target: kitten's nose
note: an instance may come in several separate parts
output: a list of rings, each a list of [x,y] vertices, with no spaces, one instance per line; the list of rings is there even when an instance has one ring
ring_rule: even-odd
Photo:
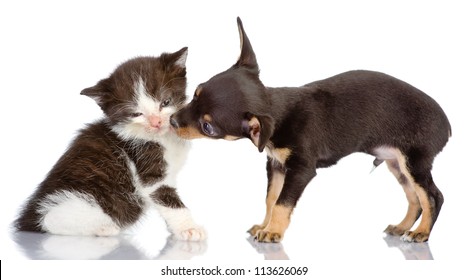
[[[175,128],[179,128],[179,124],[178,123],[173,117],[172,115],[170,118],[170,124]]]
[[[151,115],[149,118],[150,125],[155,128],[160,128],[162,123],[162,121],[160,117],[158,116]]]

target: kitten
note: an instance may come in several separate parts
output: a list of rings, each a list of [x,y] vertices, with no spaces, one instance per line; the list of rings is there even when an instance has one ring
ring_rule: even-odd
[[[175,188],[177,173],[184,162],[189,148],[189,143],[177,137],[171,129],[169,122],[170,115],[180,108],[185,102],[186,76],[185,62],[187,55],[187,47],[173,53],[164,53],[159,57],[142,57],[129,60],[118,67],[109,77],[98,82],[95,86],[85,89],[80,93],[94,99],[104,112],[105,117],[101,120],[91,124],[82,130],[53,168],[23,208],[15,224],[18,230],[46,232],[65,235],[85,235],[108,236],[116,235],[123,229],[134,224],[142,215],[148,207],[155,206],[166,221],[169,231],[182,240],[201,240],[205,238],[205,231],[193,222],[189,211],[180,199]]]

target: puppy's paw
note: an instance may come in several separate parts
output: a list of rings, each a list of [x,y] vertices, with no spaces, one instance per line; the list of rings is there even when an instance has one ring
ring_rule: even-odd
[[[408,242],[414,242],[419,243],[428,241],[429,237],[429,233],[425,232],[415,231],[407,231],[401,236],[401,240]]]
[[[259,225],[255,225],[251,227],[247,232],[252,236],[256,236],[258,232],[264,229],[264,226]]]
[[[259,231],[258,231],[255,237],[255,240],[259,241],[257,242],[274,243],[278,243],[282,241],[283,235],[280,233],[272,232],[265,230],[261,230]]]
[[[196,226],[194,227],[182,230],[178,232],[174,233],[175,238],[179,240],[186,241],[201,241],[206,239],[206,233],[203,227]]]
[[[391,225],[390,225],[383,231],[386,233],[390,235],[398,236],[402,236],[406,231],[405,229],[402,229],[397,226]]]

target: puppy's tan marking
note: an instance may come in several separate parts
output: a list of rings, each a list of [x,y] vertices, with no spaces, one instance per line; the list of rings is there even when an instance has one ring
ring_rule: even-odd
[[[261,242],[280,242],[284,235],[284,233],[288,227],[290,222],[290,217],[292,213],[293,209],[292,207],[280,205],[274,205],[272,208],[270,221],[266,227],[262,230],[258,231],[256,235],[257,240]]]
[[[237,136],[227,135],[223,137],[225,138],[223,139],[230,141],[232,141],[240,139],[241,138]]]
[[[248,231],[253,237],[257,235],[258,231],[262,230],[267,226],[271,219],[273,208],[276,202],[283,187],[285,175],[281,172],[277,171],[274,171],[269,185],[266,201],[266,214],[263,222],[259,225],[255,225]]]
[[[289,157],[291,154],[291,150],[288,148],[268,148],[267,146],[266,152],[267,150],[267,155],[283,165],[284,165],[286,161]]]
[[[189,126],[185,127],[183,127],[176,129],[176,132],[178,136],[184,139],[188,139],[188,140],[192,139],[203,138],[207,138],[205,135],[200,133],[199,130],[193,127]]]
[[[200,96],[202,89],[202,87],[200,86],[198,86],[195,92],[195,96],[198,97]]]
[[[212,118],[211,115],[207,114],[206,113],[203,117],[203,119],[207,122],[212,122]]]

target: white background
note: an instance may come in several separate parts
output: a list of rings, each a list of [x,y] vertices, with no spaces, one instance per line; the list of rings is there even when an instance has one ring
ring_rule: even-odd
[[[2,151],[1,190],[0,258],[5,263],[1,273],[17,278],[31,270],[17,268],[30,266],[39,278],[61,277],[59,272],[50,270],[55,262],[38,263],[24,260],[30,257],[18,242],[13,242],[9,227],[21,205],[34,190],[66,148],[78,129],[102,115],[94,100],[79,95],[80,91],[108,75],[120,63],[132,57],[176,51],[185,46],[189,46],[187,95],[191,97],[197,85],[233,65],[240,53],[236,17],[240,15],[257,56],[263,82],[269,86],[297,86],[353,69],[365,69],[381,71],[406,81],[424,91],[438,101],[452,122],[453,135],[446,148],[436,159],[433,171],[434,180],[445,196],[445,204],[428,243],[420,248],[396,241],[394,247],[389,247],[381,234],[389,223],[399,223],[406,211],[406,199],[401,188],[384,165],[369,175],[373,158],[362,154],[351,155],[332,168],[321,170],[305,191],[292,218],[292,223],[280,247],[252,247],[247,240],[246,230],[263,219],[266,185],[265,154],[259,154],[248,140],[234,142],[194,140],[192,152],[179,181],[179,191],[185,203],[192,209],[195,219],[204,225],[209,235],[208,242],[184,249],[196,265],[264,266],[263,258],[287,257],[293,261],[280,264],[309,266],[309,275],[319,275],[323,278],[354,275],[364,277],[374,273],[379,278],[407,276],[443,277],[449,272],[466,276],[467,242],[468,191],[463,160],[468,156],[466,145],[468,141],[466,104],[468,69],[468,10],[462,1],[268,1],[74,1],[44,1],[3,1],[0,5],[0,33],[1,147]],[[153,213],[131,234],[131,247],[139,252],[139,258],[159,258],[168,236],[163,220]],[[104,275],[131,275],[132,265],[147,272],[146,277],[154,279],[161,275],[153,266],[162,267],[165,262],[137,264],[86,262],[78,265],[89,265]],[[401,261],[419,250],[434,257],[435,263],[410,263]],[[88,275],[80,269],[68,277]],[[62,262],[62,266],[74,267],[74,262]],[[100,258],[97,253],[88,258]]]

